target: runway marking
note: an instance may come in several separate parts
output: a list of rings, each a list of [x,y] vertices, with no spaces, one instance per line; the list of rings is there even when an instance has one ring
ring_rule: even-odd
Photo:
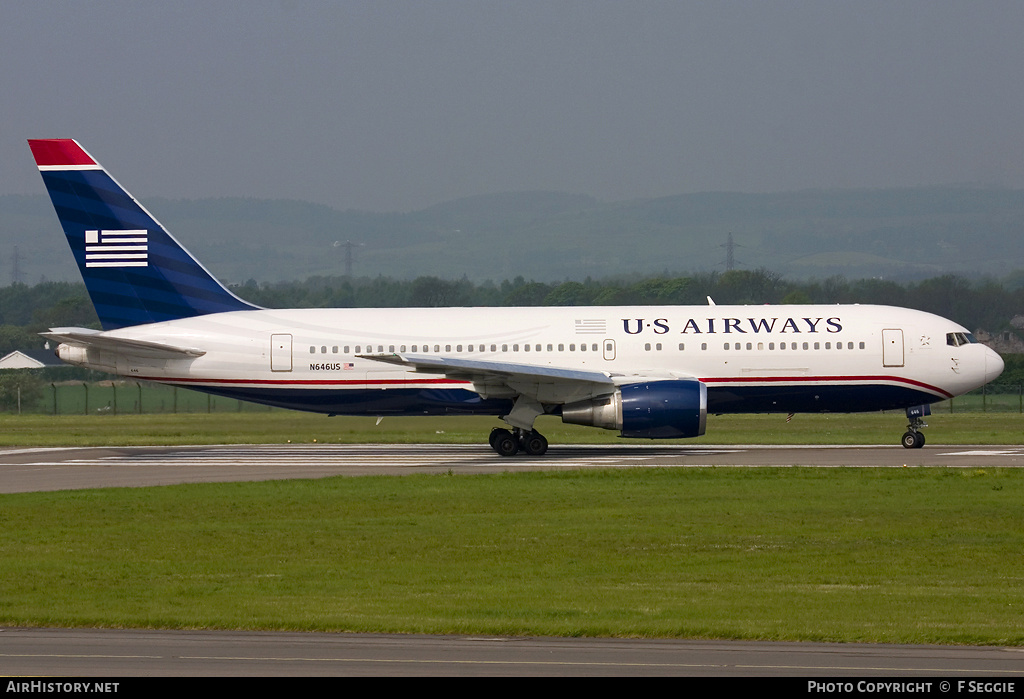
[[[941,456],[1024,456],[1024,447],[1020,448],[975,450],[960,451],[943,453],[938,454]]]
[[[344,656],[326,657],[305,656],[235,655],[190,655],[82,654],[60,653],[0,653],[0,658],[158,660],[260,663],[310,663],[418,665],[545,667],[568,667],[714,669],[730,668],[759,670],[877,672],[936,672],[975,673],[976,669],[964,668],[905,666],[907,667],[855,665],[693,663],[680,661],[649,661],[645,662],[615,661],[538,660],[528,659],[493,659],[429,658],[395,657],[389,658]],[[1012,676],[1024,674],[1024,670],[991,668],[984,671],[993,675]]]
[[[586,445],[554,448],[543,457],[518,457],[498,460],[490,449],[476,445],[253,445],[236,447],[198,447],[177,449],[157,454],[141,453],[107,454],[94,457],[83,457],[56,461],[49,459],[23,463],[21,467],[64,466],[104,466],[137,467],[177,465],[203,467],[247,465],[320,467],[327,466],[371,466],[377,464],[392,466],[457,466],[461,464],[475,464],[484,460],[498,467],[511,467],[525,463],[533,458],[542,458],[545,463],[562,467],[579,466],[638,464],[665,457],[665,449],[652,449],[608,454],[602,448]],[[679,452],[678,456],[703,456],[740,452],[744,449],[694,449]]]

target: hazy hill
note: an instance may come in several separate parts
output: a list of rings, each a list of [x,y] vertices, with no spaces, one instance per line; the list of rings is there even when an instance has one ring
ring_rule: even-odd
[[[623,202],[603,202],[587,196],[552,192],[521,192],[470,197],[407,213],[344,211],[298,201],[227,198],[199,200],[146,199],[145,205],[213,272],[227,282],[287,280],[344,273],[347,241],[355,244],[353,273],[366,276],[508,279],[518,276],[543,281],[640,274],[681,273],[725,269],[727,235],[733,233],[737,268],[765,268],[794,279],[834,275],[918,279],[948,272],[1002,276],[1024,267],[1024,190],[949,188],[813,191],[766,194],[705,193]],[[13,281],[15,248],[21,280],[31,284],[42,280],[73,280],[78,278],[47,196],[0,196],[0,285]]]

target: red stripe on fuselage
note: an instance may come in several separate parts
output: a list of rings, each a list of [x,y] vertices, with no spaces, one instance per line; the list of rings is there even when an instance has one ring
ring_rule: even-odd
[[[449,384],[467,385],[473,383],[468,381],[458,381],[446,379],[415,379],[411,380],[397,379],[354,379],[340,380],[326,379],[320,380],[268,379],[228,379],[206,378],[130,377],[139,380],[167,383],[183,383],[223,385],[230,384],[244,385],[291,386],[334,386],[357,385],[390,385],[410,387]]]

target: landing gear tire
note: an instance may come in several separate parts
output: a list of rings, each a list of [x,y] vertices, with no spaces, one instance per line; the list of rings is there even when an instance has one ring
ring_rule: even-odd
[[[528,455],[533,456],[541,456],[548,450],[548,442],[544,436],[534,430],[523,434],[521,441],[522,450]]]
[[[925,437],[923,433],[915,431],[908,431],[903,436],[901,442],[904,448],[920,448],[924,446],[925,442]]]
[[[519,440],[509,431],[501,428],[492,430],[489,440],[491,446],[500,456],[513,456],[518,453],[520,447]]]

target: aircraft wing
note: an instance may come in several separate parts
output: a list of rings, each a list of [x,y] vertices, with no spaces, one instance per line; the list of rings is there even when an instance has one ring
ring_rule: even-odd
[[[418,372],[441,374],[453,380],[472,381],[475,391],[485,396],[524,395],[542,403],[563,404],[614,392],[617,384],[612,375],[605,372],[452,357],[416,354],[384,354],[380,355],[358,355],[363,358],[411,368]]]
[[[204,355],[205,351],[199,348],[178,346],[164,343],[113,336],[106,332],[85,328],[70,327],[72,328],[55,328],[40,334],[48,339],[64,344],[87,348],[95,348],[106,351],[117,352],[144,357],[174,359],[192,358]]]

